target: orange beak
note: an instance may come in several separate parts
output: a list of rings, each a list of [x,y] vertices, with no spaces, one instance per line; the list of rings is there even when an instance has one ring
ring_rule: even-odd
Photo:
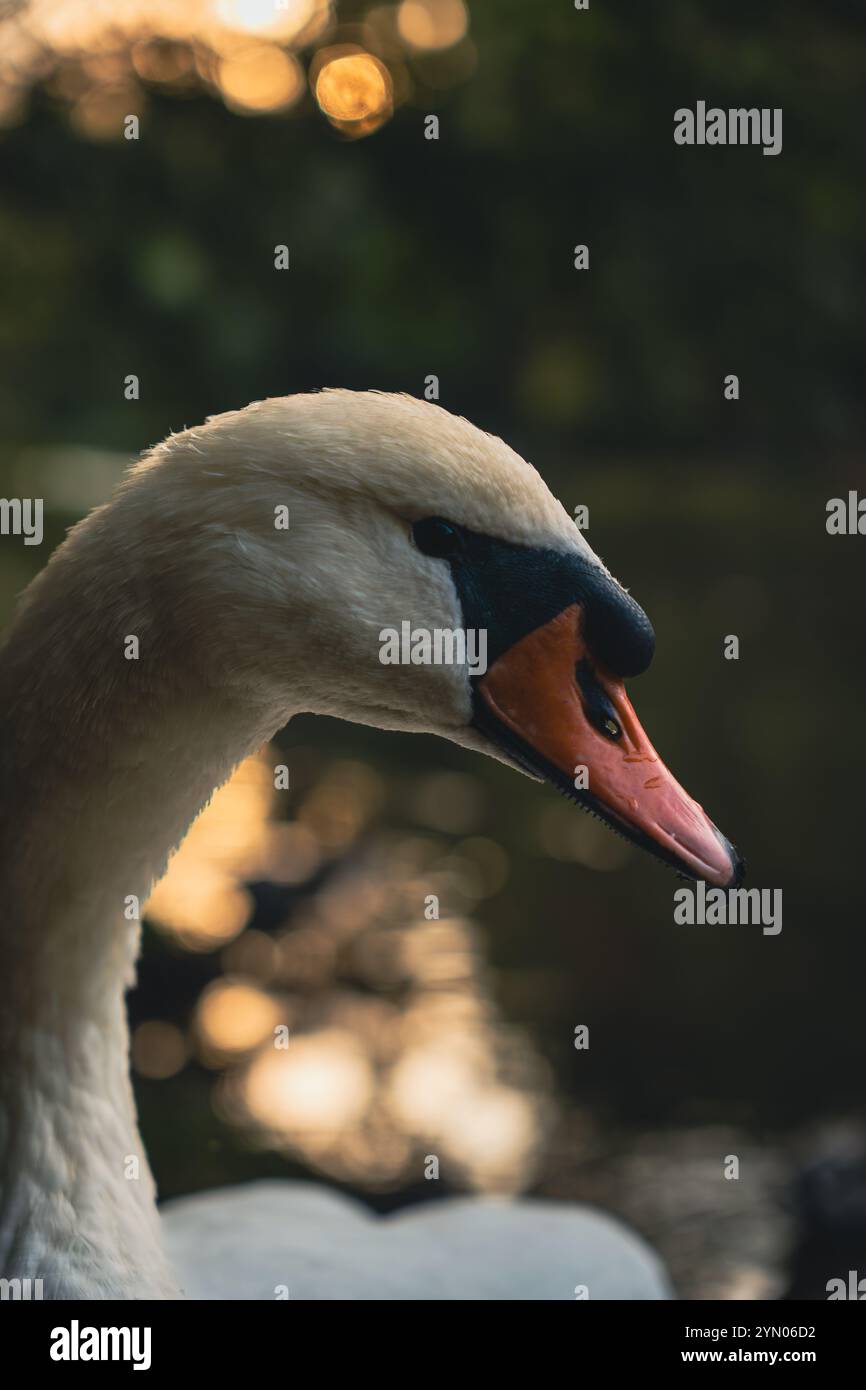
[[[631,840],[687,875],[723,887],[734,887],[742,880],[743,864],[733,847],[662,763],[638,720],[621,680],[595,663],[583,634],[583,610],[576,602],[505,650],[476,682],[476,725],[529,770],[545,777]]]

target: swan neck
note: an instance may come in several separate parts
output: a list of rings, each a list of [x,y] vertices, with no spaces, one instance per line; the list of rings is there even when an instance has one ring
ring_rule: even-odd
[[[146,667],[123,660],[122,637],[142,626],[133,612],[111,614],[89,596],[76,611],[74,573],[58,579],[49,569],[0,650],[0,697],[7,715],[0,745],[0,1106],[0,1274],[43,1280],[44,1297],[174,1297],[179,1293],[162,1251],[152,1178],[138,1128],[129,1074],[129,1039],[124,995],[136,976],[140,908],[195,815],[241,759],[270,737],[280,720],[242,710],[224,694],[195,687],[155,636]]]

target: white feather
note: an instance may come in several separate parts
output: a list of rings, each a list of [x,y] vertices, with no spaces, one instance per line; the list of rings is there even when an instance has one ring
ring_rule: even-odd
[[[0,832],[0,1268],[4,1277],[42,1278],[46,1296],[68,1298],[171,1298],[185,1289],[215,1297],[273,1297],[274,1284],[288,1284],[294,1297],[572,1297],[575,1285],[588,1283],[592,1296],[662,1297],[667,1287],[655,1261],[634,1237],[595,1214],[561,1206],[455,1202],[380,1223],[346,1200],[295,1184],[207,1195],[170,1208],[168,1259],[132,1100],[123,994],[133,977],[139,929],[123,915],[131,894],[143,902],[197,813],[238,764],[298,711],[313,710],[390,728],[428,730],[489,753],[493,750],[471,731],[468,674],[458,667],[384,667],[378,660],[378,632],[403,620],[436,629],[459,626],[459,606],[446,568],[411,548],[410,522],[431,513],[516,541],[593,553],[535,471],[504,444],[432,404],[374,393],[328,392],[261,403],[172,436],[134,468],[111,502],[78,525],[26,593],[0,653],[0,689],[5,717],[0,756],[0,795],[6,812]],[[274,508],[289,505],[291,529],[275,530]],[[128,636],[139,638],[139,659],[123,657]]]

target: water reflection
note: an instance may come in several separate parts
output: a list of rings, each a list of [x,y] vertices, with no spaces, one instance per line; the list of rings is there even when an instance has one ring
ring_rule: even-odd
[[[505,851],[490,838],[445,836],[448,821],[455,832],[476,825],[482,804],[481,791],[470,776],[428,777],[414,797],[416,819],[441,825],[441,833],[402,834],[385,826],[389,790],[382,778],[363,763],[325,759],[291,800],[291,819],[278,819],[286,804],[273,784],[283,756],[273,747],[243,764],[200,817],[147,906],[148,919],[183,949],[197,953],[219,951],[219,975],[201,990],[185,1032],[153,1020],[135,1031],[132,1061],[140,1074],[154,1080],[175,1074],[190,1056],[216,1074],[212,1098],[217,1114],[254,1144],[282,1151],[337,1179],[379,1188],[417,1180],[434,1156],[453,1184],[499,1191],[516,1191],[530,1183],[551,1109],[550,1080],[526,1036],[502,1022],[486,986],[472,905],[504,884],[509,866]]]

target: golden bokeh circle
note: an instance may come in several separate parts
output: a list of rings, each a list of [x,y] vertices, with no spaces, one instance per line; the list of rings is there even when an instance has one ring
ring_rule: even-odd
[[[388,68],[371,54],[361,51],[333,57],[320,68],[315,83],[315,96],[320,107],[327,117],[335,123],[355,123],[369,121],[390,112],[392,100],[392,86]]]

